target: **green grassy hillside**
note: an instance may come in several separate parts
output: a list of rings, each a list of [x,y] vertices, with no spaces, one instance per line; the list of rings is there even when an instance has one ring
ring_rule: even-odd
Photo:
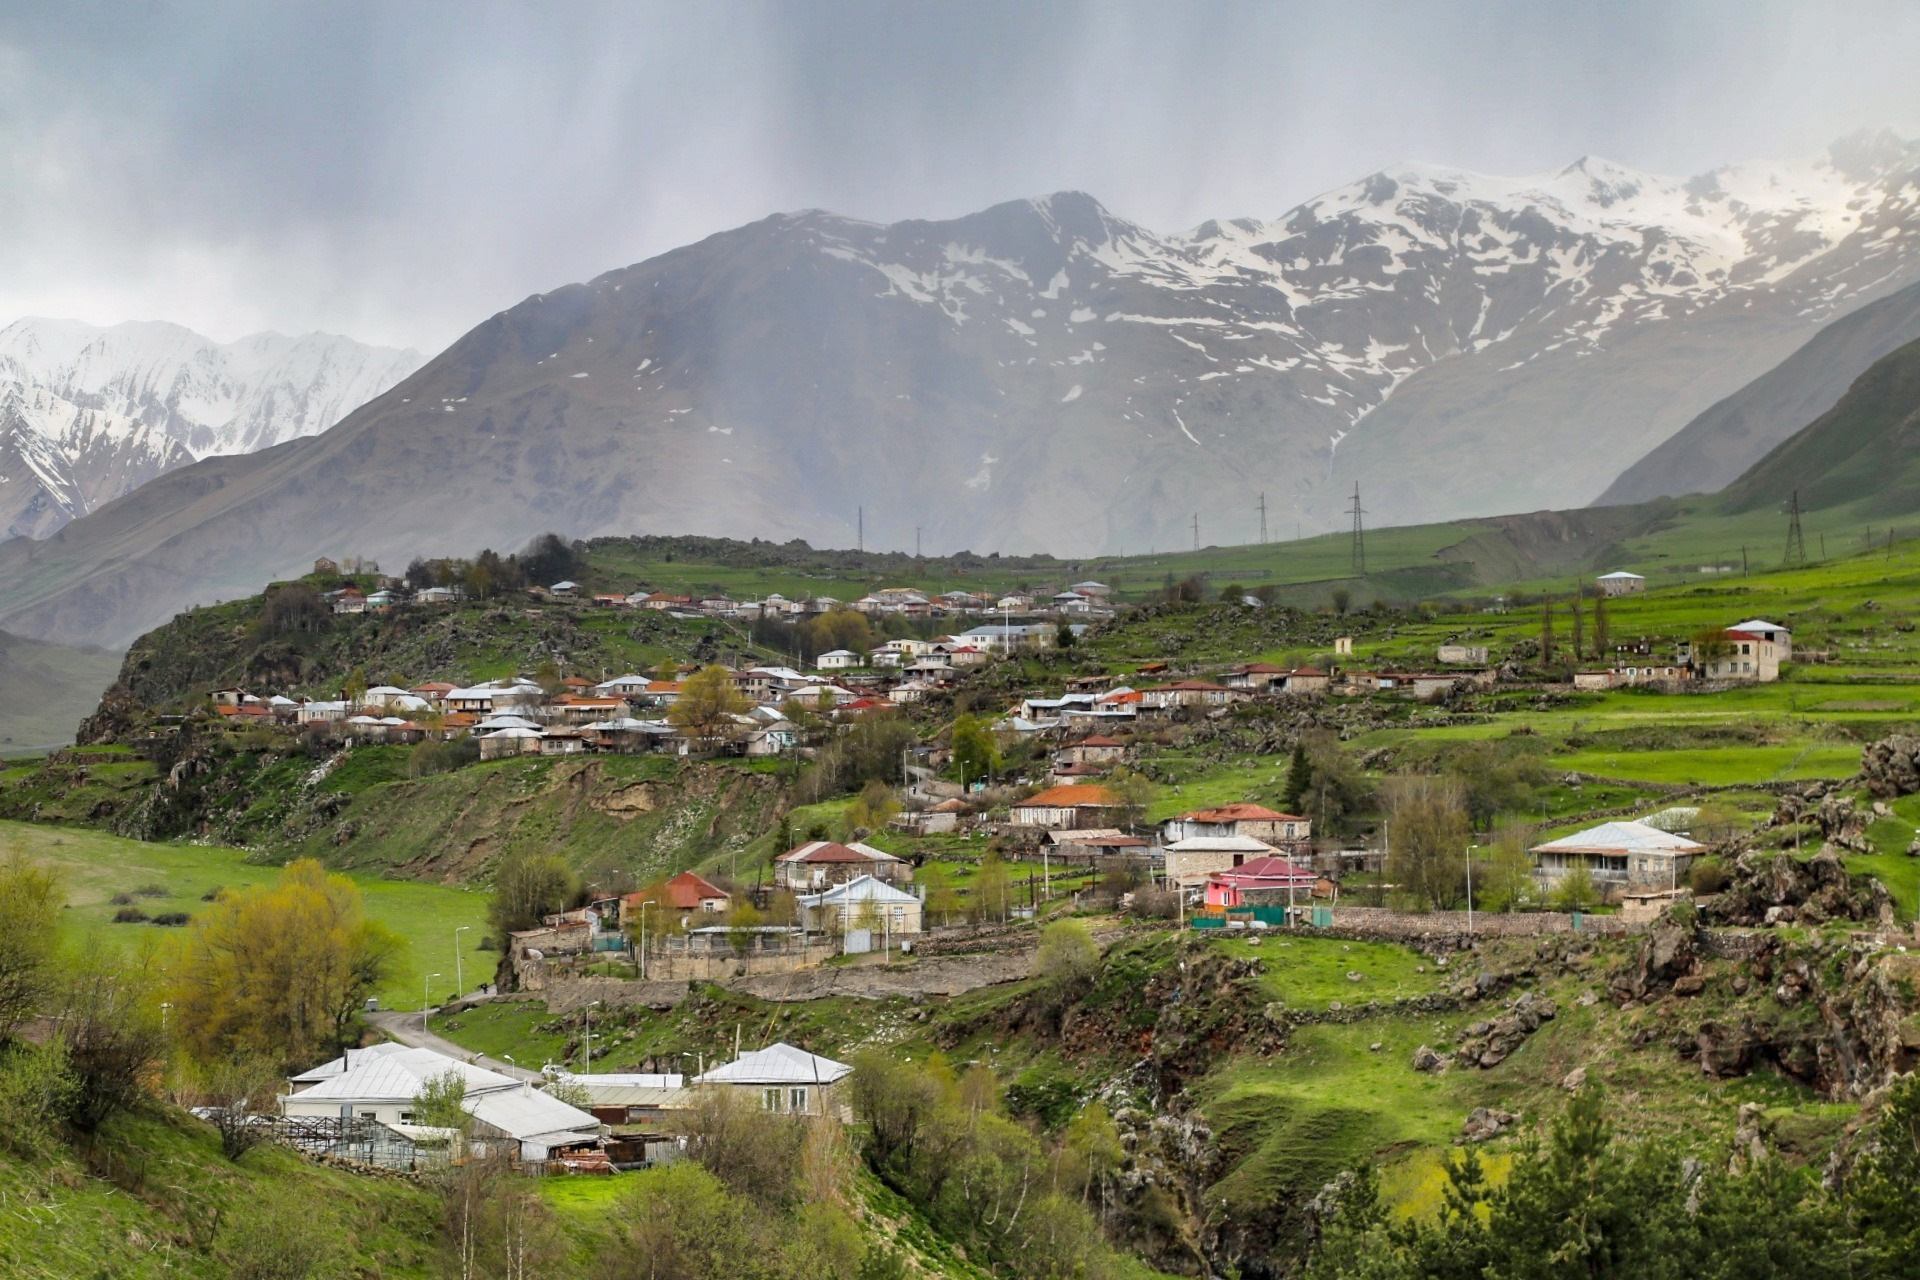
[[[438,1198],[403,1181],[361,1177],[311,1164],[288,1151],[263,1146],[235,1162],[224,1159],[215,1130],[184,1112],[155,1105],[133,1114],[117,1116],[84,1154],[64,1148],[42,1159],[0,1158],[0,1272],[13,1280],[72,1280],[83,1277],[141,1280],[177,1277],[216,1280],[242,1273],[252,1275],[356,1275],[400,1278],[430,1276],[440,1217]],[[262,1269],[266,1266],[289,1267],[310,1256],[326,1262],[325,1272]]]
[[[119,664],[119,656],[104,650],[50,644],[0,632],[0,706],[7,708],[0,720],[0,757],[31,752],[70,742],[81,719],[92,712],[107,684],[112,681]]]

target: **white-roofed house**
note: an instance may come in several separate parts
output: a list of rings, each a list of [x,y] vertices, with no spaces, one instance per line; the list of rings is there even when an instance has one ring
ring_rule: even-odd
[[[923,931],[923,906],[919,898],[867,874],[819,893],[801,896],[797,899],[804,928],[811,932],[839,935],[847,940],[847,951],[856,952],[871,949],[876,940],[884,947],[895,937],[917,935]]]
[[[603,1131],[594,1116],[518,1080],[428,1049],[384,1044],[355,1050],[291,1079],[292,1092],[280,1100],[282,1113],[289,1118],[369,1120],[388,1127],[413,1125],[415,1101],[429,1082],[455,1072],[466,1086],[461,1108],[474,1120],[467,1148],[476,1155],[500,1151],[515,1160],[542,1162],[559,1149],[598,1146]]]
[[[849,1065],[781,1043],[747,1053],[692,1080],[694,1089],[729,1089],[764,1110],[786,1114],[847,1118],[847,1109],[838,1100],[839,1086],[852,1070]]]
[[[1695,861],[1707,851],[1705,845],[1640,821],[1613,821],[1595,826],[1530,848],[1538,881],[1549,891],[1577,869],[1584,866],[1600,896],[1606,899],[1630,888],[1666,890],[1685,883]]]
[[[1616,571],[1599,576],[1596,581],[1601,594],[1608,596],[1616,596],[1644,592],[1647,580],[1641,575],[1623,571]]]
[[[857,652],[844,649],[836,649],[819,654],[816,660],[816,668],[822,670],[842,670],[851,669],[862,665],[863,659]]]

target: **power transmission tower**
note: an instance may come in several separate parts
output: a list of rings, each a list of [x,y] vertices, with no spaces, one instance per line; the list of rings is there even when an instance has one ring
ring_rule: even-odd
[[[1196,512],[1192,518],[1192,530],[1193,550],[1198,551],[1200,546],[1199,540],[1198,521],[1198,516]]]
[[[1260,520],[1259,542],[1263,545],[1267,544],[1268,538],[1266,504],[1264,492],[1260,492],[1258,505]]]
[[[1804,566],[1806,562],[1806,554],[1802,532],[1801,511],[1798,501],[1797,488],[1792,493],[1789,511],[1790,520],[1783,566]]]
[[[1361,503],[1359,484],[1356,482],[1352,499],[1351,513],[1352,519],[1352,575],[1358,577],[1367,576],[1364,542],[1363,520],[1364,510]]]

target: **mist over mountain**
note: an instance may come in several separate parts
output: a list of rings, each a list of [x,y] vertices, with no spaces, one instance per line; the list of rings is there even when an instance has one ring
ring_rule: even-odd
[[[43,541],[0,545],[0,622],[28,635],[126,639],[191,600],[249,590],[322,554],[362,554],[397,564],[413,554],[511,546],[548,527],[578,536],[652,531],[853,543],[862,508],[867,546],[1035,550],[1071,555],[1187,544],[1196,512],[1202,542],[1252,542],[1263,492],[1274,536],[1335,525],[1356,480],[1376,525],[1584,504],[1691,419],[1778,363],[1826,324],[1915,280],[1917,146],[1885,134],[1851,138],[1805,165],[1737,164],[1683,181],[1641,174],[1592,158],[1524,180],[1397,165],[1266,221],[1209,222],[1185,234],[1156,234],[1076,192],[1008,203],[953,221],[878,225],[815,211],[775,216],[499,312],[323,436],[179,468]]]
[[[179,465],[213,455],[249,452],[320,432],[418,367],[421,357],[414,351],[375,347],[334,335],[310,334],[295,338],[266,332],[221,345],[177,324],[137,321],[104,328],[70,320],[27,318],[0,329],[0,537],[41,537]]]

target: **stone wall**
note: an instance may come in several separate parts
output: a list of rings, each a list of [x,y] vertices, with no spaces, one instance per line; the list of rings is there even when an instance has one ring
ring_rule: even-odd
[[[1470,931],[1465,911],[1403,912],[1384,908],[1333,907],[1331,928],[1311,930],[1370,940],[1444,942],[1453,943],[1472,937],[1538,936],[1575,933],[1571,915],[1552,912],[1504,913],[1473,913]],[[1578,932],[1583,936],[1620,936],[1641,931],[1645,927],[1613,916],[1583,915]]]
[[[818,968],[786,974],[757,975],[723,984],[730,989],[772,1002],[798,1002],[834,996],[868,999],[957,995],[977,988],[1025,979],[1031,974],[1032,953],[1020,951],[919,959],[912,964],[887,966],[873,965]]]

